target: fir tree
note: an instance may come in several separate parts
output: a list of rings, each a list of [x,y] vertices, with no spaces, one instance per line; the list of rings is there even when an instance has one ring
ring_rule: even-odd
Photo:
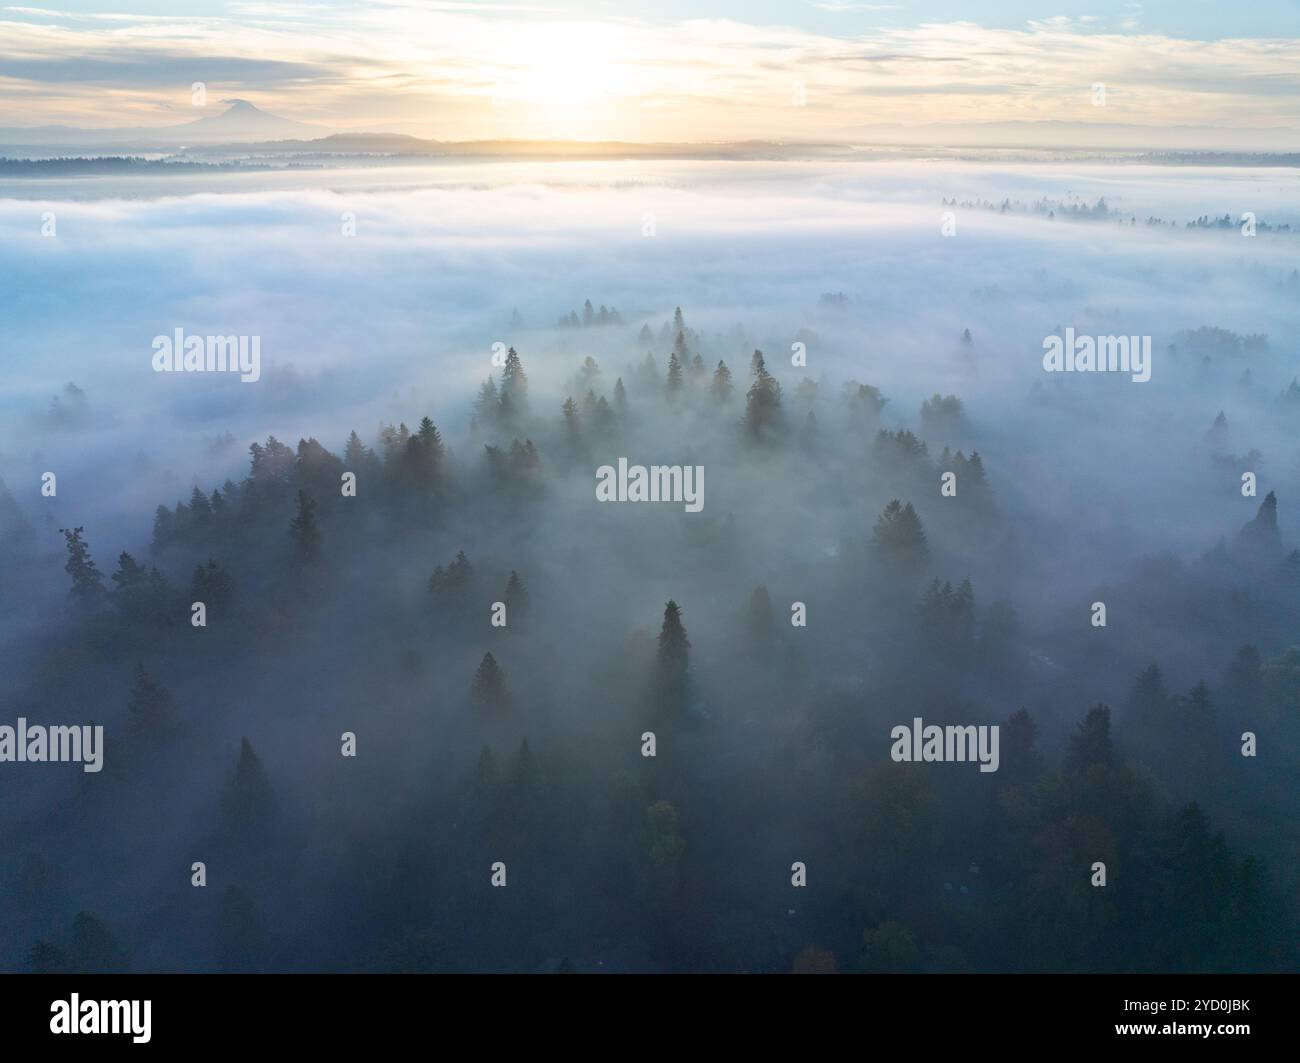
[[[666,394],[670,400],[675,399],[680,395],[683,384],[682,366],[676,351],[674,350],[669,357],[666,386]]]
[[[1064,769],[1070,774],[1080,774],[1095,766],[1111,766],[1114,754],[1110,731],[1110,708],[1100,704],[1090,710],[1074,735],[1070,737]]]
[[[711,387],[711,394],[714,400],[719,403],[724,403],[731,397],[733,390],[732,375],[724,361],[720,360],[714,372]]]
[[[299,558],[305,561],[312,561],[318,557],[321,539],[315,516],[315,502],[304,492],[300,490],[298,494],[297,512],[290,525],[290,534],[293,541]]]
[[[516,571],[512,570],[506,587],[505,601],[509,617],[523,616],[527,614],[529,603],[529,596],[525,584]]]
[[[202,602],[210,608],[221,609],[228,605],[233,597],[234,587],[233,580],[226,568],[216,561],[211,559],[205,564],[196,565],[192,580],[191,589],[192,601]]]
[[[175,513],[166,506],[159,505],[155,510],[155,514],[150,551],[156,553],[170,544],[176,535],[177,527]]]
[[[473,703],[478,708],[488,710],[498,710],[508,705],[508,694],[506,686],[506,675],[497,662],[491,652],[486,652],[474,676],[471,693]]]
[[[686,707],[690,643],[681,619],[681,609],[675,601],[671,600],[666,603],[661,631],[658,637],[655,686],[660,708],[672,714],[678,714]]]
[[[922,524],[911,503],[903,504],[896,499],[890,502],[877,520],[873,530],[873,544],[881,559],[888,565],[902,565],[912,568],[921,566],[928,556],[925,533]]]
[[[89,548],[83,537],[84,527],[79,527],[72,529],[59,529],[65,538],[68,557],[64,567],[72,580],[71,597],[79,604],[91,604],[99,600],[104,592],[102,575],[90,555]]]
[[[779,426],[781,409],[781,386],[767,371],[761,351],[755,350],[753,358],[754,380],[747,394],[746,409],[743,423],[748,436],[755,441],[768,441]]]
[[[138,736],[163,737],[175,730],[178,715],[174,699],[170,692],[154,680],[141,663],[137,668],[128,709],[128,726],[131,733]]]
[[[247,737],[242,737],[240,753],[234,769],[228,777],[222,800],[223,811],[230,820],[241,826],[253,825],[266,819],[270,812],[272,801],[272,790],[260,759],[254,751]]]
[[[196,484],[192,491],[189,508],[194,524],[199,527],[205,527],[209,525],[212,517],[212,510],[210,500]]]
[[[129,596],[145,587],[147,583],[148,574],[144,567],[138,564],[130,553],[124,551],[119,555],[118,568],[111,578],[115,585],[114,593],[118,595]]]
[[[572,452],[579,444],[581,435],[580,430],[578,407],[570,395],[562,405],[562,410],[566,439]]]
[[[474,414],[478,423],[490,426],[496,422],[500,413],[500,399],[494,379],[490,374],[480,388],[474,404]]]
[[[503,399],[508,396],[510,400],[510,407],[516,415],[526,412],[528,393],[528,381],[518,354],[512,346],[508,351],[502,374],[501,392]]]
[[[689,364],[689,380],[693,388],[698,387],[707,375],[707,369],[703,360],[700,354],[696,353],[691,360]]]

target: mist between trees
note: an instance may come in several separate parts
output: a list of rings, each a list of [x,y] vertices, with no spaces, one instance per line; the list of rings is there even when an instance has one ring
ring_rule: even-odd
[[[1086,574],[1053,548],[1003,463],[981,453],[978,415],[953,394],[925,400],[911,429],[887,426],[890,397],[866,382],[803,378],[733,337],[706,336],[677,313],[666,358],[648,325],[612,365],[588,356],[538,390],[515,349],[480,387],[469,429],[453,448],[429,417],[339,441],[253,442],[245,472],[156,509],[152,542],[113,558],[97,554],[93,523],[63,529],[63,569],[11,490],[4,495],[5,556],[41,582],[66,581],[68,601],[15,660],[6,704],[34,719],[101,721],[106,729],[103,771],[93,776],[8,764],[0,776],[15,840],[5,855],[4,966],[17,969],[730,970],[1275,969],[1290,965],[1295,913],[1282,891],[1295,874],[1292,823],[1300,657],[1287,641],[1294,628],[1300,556],[1281,542],[1273,493],[1196,558],[1117,559]],[[913,718],[1002,727],[997,773],[889,761],[890,727]],[[596,502],[595,469],[620,457],[709,468],[711,496],[705,509]],[[1258,734],[1259,757],[1241,756],[1241,731]],[[1094,598],[1108,605],[1107,627],[1089,622]],[[1107,886],[1089,883],[1094,860],[1107,864]],[[504,889],[489,882],[495,861],[509,869]],[[191,885],[191,861],[204,862],[206,886]],[[204,602],[207,626],[192,625],[191,603]],[[805,864],[807,886],[791,886],[794,861]]]

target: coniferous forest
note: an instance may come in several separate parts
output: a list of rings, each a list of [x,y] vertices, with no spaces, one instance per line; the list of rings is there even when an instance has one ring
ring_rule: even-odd
[[[1300,876],[1300,554],[1278,516],[1300,504],[1300,479],[1246,455],[1254,422],[1294,426],[1294,400],[1239,392],[1233,418],[1183,398],[1163,462],[1201,475],[1204,493],[1133,489],[1125,520],[1159,529],[1196,520],[1197,549],[1122,551],[1091,537],[1117,519],[1087,485],[1125,473],[1115,464],[1078,476],[1037,451],[1033,434],[1088,417],[1078,398],[1038,384],[991,407],[939,392],[917,402],[874,381],[809,369],[748,333],[694,326],[689,309],[642,317],[589,303],[542,330],[482,362],[471,409],[452,397],[403,422],[315,428],[302,416],[293,437],[216,438],[207,467],[226,470],[169,492],[162,451],[136,458],[135,526],[153,525],[130,549],[110,549],[69,476],[45,509],[36,478],[8,473],[0,498],[0,601],[7,623],[2,722],[103,724],[103,769],[10,763],[0,775],[0,968],[36,971],[267,971],[1222,972],[1295,970]],[[703,469],[703,507],[599,501],[596,470],[620,460]],[[891,732],[914,723],[1000,728],[998,766],[899,761]],[[93,391],[72,385],[45,414],[40,431],[72,437],[103,415]],[[968,329],[952,338],[954,359],[979,358],[992,342]],[[1163,371],[1196,373],[1197,352],[1171,349]],[[1239,472],[1259,468],[1258,494],[1239,492]]]

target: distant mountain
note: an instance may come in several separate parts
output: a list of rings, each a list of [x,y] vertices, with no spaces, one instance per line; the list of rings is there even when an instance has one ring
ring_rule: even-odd
[[[229,105],[225,110],[188,122],[170,126],[91,129],[64,126],[16,127],[0,127],[0,152],[17,148],[32,148],[80,150],[89,148],[144,151],[175,150],[188,146],[294,138],[304,140],[329,136],[333,131],[328,128],[283,118],[262,110],[247,100],[234,99],[223,102]]]
[[[440,141],[396,133],[342,132],[273,115],[243,99],[232,99],[224,110],[179,125],[91,130],[64,126],[0,128],[0,156],[39,157],[58,155],[140,155],[182,153],[225,161],[221,156],[452,157],[532,159],[811,159],[862,158],[894,152],[966,153],[974,150],[1042,152],[1211,152],[1203,164],[1227,164],[1236,153],[1284,153],[1300,151],[1300,130],[1285,128],[1227,130],[1188,126],[1161,128],[1116,123],[1036,121],[907,126],[878,124],[842,130],[849,139],[821,143],[766,141],[695,143],[659,143],[604,141],[514,140]],[[1285,154],[1271,164],[1292,165]],[[1270,163],[1243,159],[1241,165]],[[1171,156],[1169,162],[1189,161]]]
[[[171,128],[169,134],[182,138],[185,144],[225,142],[237,140],[260,141],[291,138],[308,139],[327,136],[331,131],[326,128],[279,117],[262,110],[247,100],[236,99],[227,101],[230,105],[226,111]]]
[[[329,155],[352,156],[373,155],[415,157],[442,156],[469,157],[604,159],[776,159],[790,157],[842,157],[852,150],[843,144],[788,144],[760,141],[702,143],[536,140],[435,141],[402,134],[342,133],[310,140],[294,139],[260,142],[197,145],[188,153],[199,156],[225,153],[263,156],[286,155]]]

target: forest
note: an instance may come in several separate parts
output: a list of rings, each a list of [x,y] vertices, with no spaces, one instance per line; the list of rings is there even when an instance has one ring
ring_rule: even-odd
[[[587,305],[561,316],[547,343],[587,338],[563,367],[530,374],[525,343],[484,366],[471,412],[448,407],[341,437],[258,438],[227,477],[157,501],[151,540],[111,557],[68,488],[60,487],[58,526],[42,525],[38,490],[0,485],[0,604],[11,618],[37,586],[64,599],[56,615],[8,636],[0,721],[104,726],[103,770],[16,763],[1,770],[0,968],[35,971],[1018,972],[1295,970],[1300,926],[1300,551],[1279,530],[1296,497],[1261,484],[1237,519],[1201,518],[1203,548],[1193,553],[1063,549],[1062,521],[1085,539],[1106,514],[1089,497],[1024,474],[1035,448],[1027,428],[1010,440],[981,402],[936,392],[915,405],[874,383],[805,370],[784,351],[754,349],[751,334],[694,328],[682,310],[650,320]],[[620,463],[707,469],[703,506],[598,501],[598,468]],[[1179,426],[1172,461],[1197,466],[1235,495],[1256,460],[1233,454],[1250,427],[1211,408],[1194,426]],[[992,767],[890,758],[894,729],[914,722],[998,730]],[[1071,380],[1006,402],[1072,423]],[[96,395],[71,385],[43,430],[72,433]],[[1156,373],[1196,373],[1196,350],[1158,349]],[[1260,417],[1293,423],[1295,402],[1255,391]],[[1155,525],[1188,520],[1155,495],[1137,503]],[[979,357],[982,336],[954,335],[953,358]],[[1218,510],[1191,494],[1186,511]]]

